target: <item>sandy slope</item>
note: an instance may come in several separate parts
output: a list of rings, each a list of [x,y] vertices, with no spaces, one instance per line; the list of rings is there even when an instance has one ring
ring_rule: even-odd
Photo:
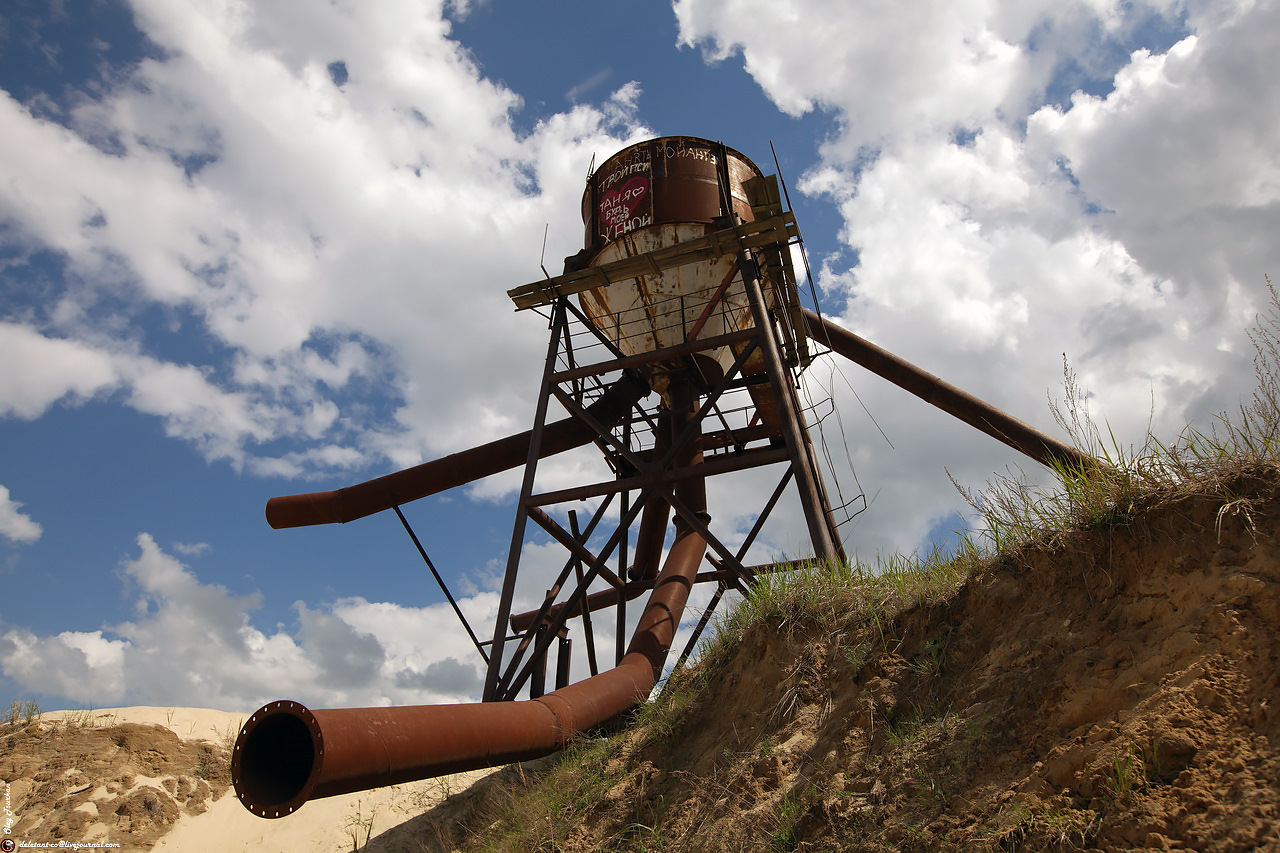
[[[9,837],[19,843],[121,845],[116,849],[179,851],[346,851],[419,814],[446,793],[461,790],[483,771],[309,802],[292,817],[275,821],[254,817],[239,804],[229,786],[229,747],[246,715],[205,709],[133,707],[127,708],[45,713],[34,725],[0,727],[0,780],[5,781],[13,822]]]
[[[423,850],[695,851],[864,851],[870,853],[1169,850],[1222,853],[1280,850],[1280,465],[1254,465],[1219,479],[1145,494],[1110,514],[977,566],[963,583],[893,598],[892,584],[844,581],[830,609],[796,595],[782,612],[739,634],[731,632],[656,708],[667,708],[612,739],[582,743],[574,755],[549,758],[532,785],[508,770],[400,828],[416,831]]]
[[[256,817],[241,806],[232,793],[223,796],[201,816],[184,818],[154,845],[153,851],[191,851],[213,849],[220,851],[289,851],[315,851],[319,853],[350,851],[358,846],[365,850],[365,842],[410,819],[429,808],[445,794],[457,790],[490,771],[481,771],[437,780],[431,780],[311,801],[289,818],[269,820]]]
[[[1280,470],[1269,466],[1214,485],[1217,495],[1184,491],[1150,495],[1124,515],[1016,552],[979,573],[945,601],[921,603],[891,619],[855,621],[818,632],[762,625],[705,677],[705,686],[669,734],[636,735],[604,779],[612,786],[558,850],[639,849],[661,834],[663,849],[742,850],[761,843],[788,850],[1088,850],[1280,851]]]
[[[136,706],[136,707],[73,711],[68,710],[48,712],[41,715],[42,722],[105,727],[128,723],[156,725],[168,728],[181,739],[223,743],[234,739],[247,715],[207,709]]]

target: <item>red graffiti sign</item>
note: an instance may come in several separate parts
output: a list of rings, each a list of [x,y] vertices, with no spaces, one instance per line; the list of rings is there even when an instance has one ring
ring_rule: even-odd
[[[600,200],[598,210],[600,229],[611,239],[632,229],[628,225],[635,217],[635,212],[649,192],[650,180],[647,176],[636,176],[624,184],[620,189],[607,192]]]

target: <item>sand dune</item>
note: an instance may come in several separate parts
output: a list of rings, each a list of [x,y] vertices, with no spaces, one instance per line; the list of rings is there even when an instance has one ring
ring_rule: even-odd
[[[193,851],[348,851],[421,813],[446,794],[458,791],[489,770],[312,801],[288,818],[265,821],[242,808],[229,785],[229,750],[246,714],[191,708],[131,707],[45,713],[29,725],[17,724],[0,728],[0,780],[4,780],[13,820],[8,837],[17,842],[72,845],[119,845],[120,850]]]

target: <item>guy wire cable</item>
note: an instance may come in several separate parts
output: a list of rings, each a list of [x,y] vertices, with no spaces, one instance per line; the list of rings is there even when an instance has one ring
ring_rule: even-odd
[[[815,313],[821,318],[823,314],[817,293],[803,237],[802,235],[796,240],[804,266]],[[889,438],[852,385],[832,359],[833,370],[838,373],[872,423],[892,449],[896,449]],[[771,139],[770,146],[787,209],[795,214],[789,198],[789,193],[776,151]],[[829,336],[824,333],[824,343],[829,350],[833,349]]]

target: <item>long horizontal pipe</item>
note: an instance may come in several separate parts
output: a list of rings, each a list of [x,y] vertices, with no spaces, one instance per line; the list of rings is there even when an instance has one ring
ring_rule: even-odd
[[[1099,464],[1094,458],[1024,422],[807,309],[802,309],[809,337],[938,408],[1043,464],[1082,471],[1096,468]]]
[[[689,531],[674,543],[622,661],[613,669],[532,700],[473,704],[322,710],[312,711],[293,701],[271,702],[256,712],[242,728],[232,754],[232,779],[238,798],[247,809],[264,818],[280,818],[292,813],[308,800],[530,759],[562,749],[571,739],[633,707],[649,695],[660,673],[707,545],[700,535]]]
[[[531,431],[527,431],[339,490],[275,497],[267,501],[266,516],[271,528],[283,528],[347,522],[523,465],[527,462]],[[651,392],[648,384],[636,376],[625,374],[586,410],[605,426],[612,426],[621,420],[635,403]],[[591,442],[597,435],[578,418],[569,417],[545,426],[539,458],[544,458]]]

